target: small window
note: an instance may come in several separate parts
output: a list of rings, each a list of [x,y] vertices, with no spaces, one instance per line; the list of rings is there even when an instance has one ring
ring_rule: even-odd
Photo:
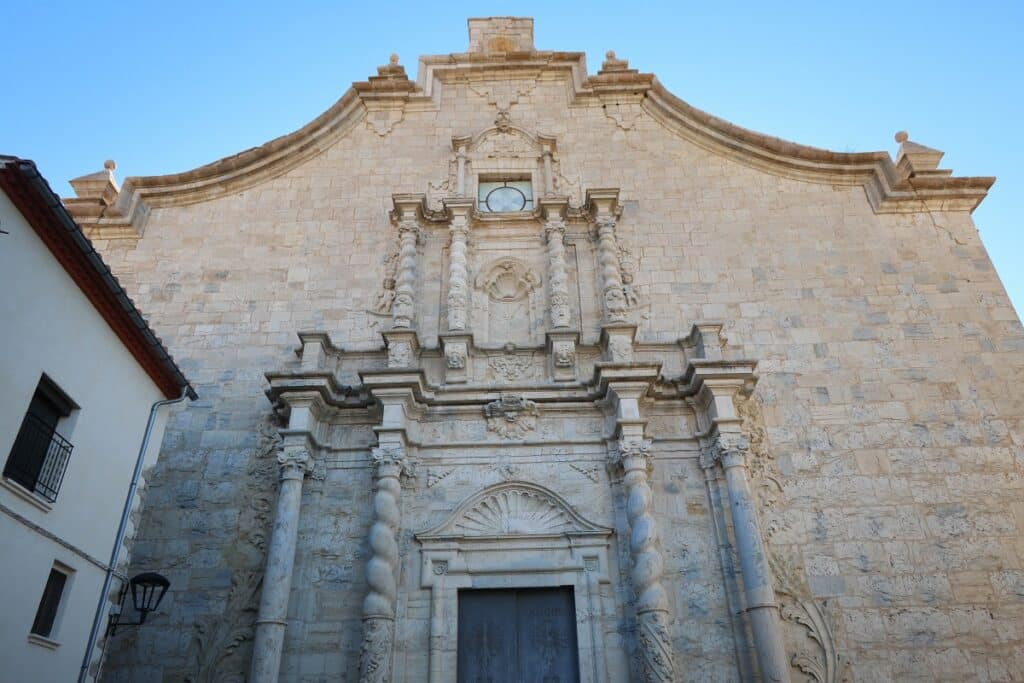
[[[32,399],[4,468],[3,476],[51,502],[55,501],[73,448],[71,443],[57,431],[58,423],[78,407],[47,376],[43,375]]]
[[[532,211],[534,207],[531,181],[526,179],[518,180],[510,180],[488,181],[481,179],[478,185],[478,206],[481,211],[490,212],[513,212]]]
[[[46,638],[51,638],[69,575],[70,570],[65,570],[55,565],[50,571],[31,629],[31,633]]]

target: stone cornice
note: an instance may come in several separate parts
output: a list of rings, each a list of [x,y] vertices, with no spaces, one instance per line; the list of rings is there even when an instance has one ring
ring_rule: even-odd
[[[587,76],[584,54],[576,52],[533,51],[501,53],[468,53],[421,57],[417,82],[410,81],[396,61],[378,69],[378,75],[354,84],[332,107],[303,128],[251,149],[183,173],[127,178],[113,203],[97,215],[83,202],[69,201],[69,208],[91,238],[139,238],[151,209],[192,204],[238,192],[278,176],[331,146],[371,112],[390,111],[398,113],[384,123],[371,122],[381,135],[400,123],[405,108],[437,109],[437,84],[476,83],[494,79],[564,80],[569,90],[571,107],[634,103],[676,134],[703,148],[768,173],[810,182],[864,187],[869,202],[876,213],[909,213],[929,211],[971,211],[984,199],[994,177],[957,177],[947,174],[915,174],[897,165],[886,151],[845,153],[810,147],[744,129],[691,106],[668,91],[654,76],[629,69],[625,60],[610,58],[598,74]]]

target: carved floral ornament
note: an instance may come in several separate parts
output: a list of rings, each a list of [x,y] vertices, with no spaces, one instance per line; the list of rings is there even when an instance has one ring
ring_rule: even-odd
[[[402,478],[411,479],[416,477],[415,463],[408,455],[405,448],[399,445],[388,445],[371,449],[371,459],[380,474],[387,468],[392,467],[397,468],[397,475]]]

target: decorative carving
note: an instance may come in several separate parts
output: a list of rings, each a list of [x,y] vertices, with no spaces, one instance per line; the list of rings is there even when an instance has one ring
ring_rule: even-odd
[[[580,465],[576,463],[569,463],[570,467],[595,483],[598,483],[599,479],[599,468],[595,466],[591,467]]]
[[[837,683],[850,679],[848,661],[837,652],[831,621],[827,612],[827,601],[814,601],[803,578],[803,571],[792,559],[797,553],[788,552],[771,541],[779,531],[789,530],[789,526],[780,511],[783,504],[783,488],[777,474],[777,465],[769,445],[759,405],[751,396],[737,403],[737,412],[741,419],[742,437],[734,440],[734,445],[717,443],[715,450],[721,453],[734,452],[738,447],[747,453],[746,463],[757,504],[771,571],[775,581],[775,592],[780,605],[780,613],[783,621],[799,626],[803,635],[802,642],[791,658],[791,665],[819,683]]]
[[[623,287],[623,295],[627,309],[631,310],[639,307],[639,296],[633,284],[636,271],[636,264],[632,252],[628,249],[622,246],[620,241],[619,249],[620,275]]]
[[[661,582],[664,565],[656,521],[651,513],[652,494],[648,478],[648,471],[651,466],[651,440],[634,437],[626,437],[610,445],[609,459],[612,466],[623,470],[623,484],[626,494],[626,507],[630,528],[630,552],[632,560],[631,581],[637,596],[636,602],[641,678],[645,681],[669,682],[675,680],[673,674],[673,652],[669,629],[669,607],[668,596]]]
[[[564,242],[565,222],[559,219],[548,220],[545,226],[545,236],[547,241],[549,262],[550,315],[552,326],[556,328],[565,328],[570,325],[571,315],[569,304],[568,280],[566,270]]]
[[[394,623],[392,618],[380,617],[364,618],[363,628],[364,636],[360,656],[360,683],[391,683],[391,661],[394,638]]]
[[[413,363],[412,345],[406,341],[395,341],[387,345],[387,350],[388,354],[387,361],[388,367],[410,367]]]
[[[506,109],[500,109],[497,114],[494,122],[497,129],[503,133],[508,131],[512,125],[510,112]]]
[[[464,369],[466,365],[466,350],[460,346],[450,345],[452,346],[446,346],[445,351],[446,366],[450,369]]]
[[[375,489],[372,507],[375,516],[368,535],[371,554],[366,571],[369,588],[363,605],[364,635],[360,661],[361,681],[386,682],[391,680],[391,655],[394,639],[394,613],[397,596],[397,570],[399,555],[397,533],[400,523],[400,511],[398,500],[401,490],[400,477],[413,475],[412,463],[401,445],[387,445],[372,449],[371,458],[375,466]]]
[[[439,576],[447,574],[448,570],[449,563],[447,561],[435,560],[432,564],[432,570],[433,574]]]
[[[562,368],[573,367],[576,361],[575,344],[572,342],[565,342],[559,341],[553,343],[554,363],[556,367]]]
[[[612,215],[602,214],[596,218],[598,242],[597,254],[601,281],[601,289],[604,306],[605,320],[613,322],[624,322],[627,317],[627,309],[622,280],[615,233],[616,221]]]
[[[278,451],[276,458],[279,466],[280,474],[281,479],[292,478],[301,478],[313,471],[313,460],[308,450],[302,447],[288,447]]]
[[[415,218],[405,217],[399,223],[398,228],[400,244],[398,269],[396,279],[395,294],[392,304],[393,328],[411,328],[415,313],[415,294],[417,259],[417,246],[420,235],[420,230]]]
[[[632,341],[629,337],[622,335],[611,335],[608,341],[608,351],[612,362],[631,362],[633,359],[633,345]]]
[[[488,365],[496,379],[507,382],[511,382],[525,377],[532,368],[532,358],[528,356],[524,356],[502,355],[503,356],[492,356],[488,361]]]
[[[502,258],[491,265],[487,272],[477,278],[476,286],[487,294],[491,300],[501,302],[510,302],[526,298],[529,294],[539,283],[539,279],[534,272],[514,258]]]
[[[486,405],[484,409],[488,430],[497,433],[501,438],[510,439],[522,439],[529,433],[535,430],[539,412],[535,403],[520,396],[502,396],[501,398]]]
[[[417,535],[419,539],[432,538],[514,536],[580,534],[598,533],[604,535],[609,531],[584,519],[557,495],[538,485],[520,481],[511,481],[495,485],[475,494],[465,501],[440,525]]]
[[[466,329],[466,312],[468,296],[468,276],[466,250],[469,229],[465,215],[458,215],[453,218],[450,228],[451,236],[450,251],[449,280],[447,300],[448,308],[448,326],[450,331],[461,331]]]
[[[427,488],[431,488],[444,479],[454,471],[454,467],[442,470],[428,470],[427,473],[426,484]]]
[[[231,584],[225,603],[214,612],[196,617],[192,636],[195,647],[194,676],[189,679],[195,683],[212,683],[228,680],[243,680],[248,663],[242,645],[253,638],[255,621],[264,572],[265,554],[274,503],[274,478],[278,468],[275,456],[282,440],[279,431],[281,426],[275,418],[268,417],[257,425],[258,442],[247,470],[248,475],[242,496],[246,503],[240,513],[238,537],[226,554],[226,559],[232,569]]]
[[[385,272],[381,287],[376,296],[370,312],[380,315],[390,315],[392,311],[392,307],[395,296],[396,279],[395,279],[398,260],[398,251],[396,250],[388,254],[385,258],[384,262]]]

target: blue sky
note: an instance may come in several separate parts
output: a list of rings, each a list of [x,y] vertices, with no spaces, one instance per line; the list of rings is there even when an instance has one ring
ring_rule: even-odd
[[[70,195],[67,179],[100,169],[105,158],[117,160],[119,177],[177,172],[247,149],[306,124],[341,96],[352,81],[365,79],[395,51],[413,75],[417,56],[465,50],[467,16],[533,15],[538,48],[585,51],[592,73],[610,48],[640,70],[653,72],[673,92],[693,105],[744,127],[805,144],[842,151],[896,150],[893,132],[906,128],[915,141],[946,151],[942,165],[960,175],[995,175],[999,180],[973,218],[1018,311],[1024,311],[1024,237],[1017,228],[1024,209],[1024,75],[1024,2],[694,3],[683,2],[347,3],[175,2],[171,3],[39,2],[0,0],[0,25],[6,29],[0,89],[6,96],[0,111],[0,152],[33,158],[59,194]]]

